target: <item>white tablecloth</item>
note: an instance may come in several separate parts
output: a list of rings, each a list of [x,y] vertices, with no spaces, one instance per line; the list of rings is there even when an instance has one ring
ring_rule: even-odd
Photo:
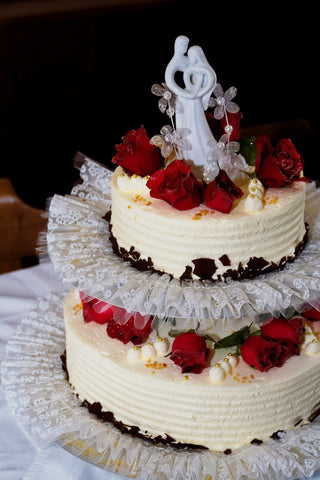
[[[107,472],[89,464],[67,452],[55,444],[41,451],[37,451],[30,441],[21,430],[15,418],[10,411],[6,401],[3,389],[0,385],[0,478],[4,480],[78,480],[123,480],[127,477]],[[60,291],[66,288],[60,282],[54,273],[50,264],[41,264],[41,265],[3,275],[0,275],[0,361],[4,359],[6,344],[15,331],[21,320],[24,312],[34,307],[36,298],[47,295],[51,291]],[[311,480],[320,480],[320,471],[313,476]]]
[[[0,480],[74,480],[78,479],[85,480],[123,480],[127,477],[107,472],[85,462],[67,452],[55,444],[42,451],[37,451],[29,439],[25,436],[15,418],[10,411],[5,398],[3,387],[0,385]],[[63,288],[49,264],[42,264],[38,266],[5,274],[0,276],[0,361],[4,360],[6,344],[15,331],[21,320],[24,312],[34,307],[36,298],[45,296],[51,291],[61,291]]]

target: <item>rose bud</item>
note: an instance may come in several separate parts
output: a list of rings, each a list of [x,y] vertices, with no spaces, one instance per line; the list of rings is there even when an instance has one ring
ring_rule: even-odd
[[[205,190],[204,195],[204,201],[207,206],[212,209],[217,210],[223,213],[229,213],[232,207],[233,201],[242,197],[243,195],[242,190],[235,185],[224,170],[220,170],[216,178],[208,184]]]
[[[320,311],[314,307],[311,307],[309,304],[307,307],[306,305],[304,312],[303,310],[303,315],[306,319],[316,321],[320,321]]]
[[[202,200],[203,185],[192,173],[189,165],[183,160],[175,160],[169,164],[166,169],[156,171],[149,179],[146,186],[150,189],[150,196],[154,198],[161,199],[172,205],[175,208],[179,210],[188,210],[193,208],[199,206]]]
[[[136,174],[142,176],[142,177],[150,175],[154,172],[162,167],[164,160],[160,153],[159,149],[149,142],[150,140],[145,129],[142,125],[137,131],[133,130],[129,131],[123,139],[123,143],[116,145],[117,154],[113,157],[112,162],[121,166],[130,174]]]
[[[107,333],[109,337],[119,340],[126,345],[130,341],[135,345],[139,345],[145,342],[149,336],[151,332],[152,328],[151,326],[153,318],[150,317],[143,328],[138,328],[135,323],[135,318],[133,314],[126,323],[119,323],[115,320],[111,320],[107,325]]]
[[[172,353],[170,357],[173,362],[181,367],[183,373],[189,372],[192,373],[201,373],[207,365],[207,360],[210,350],[207,348],[205,338],[196,333],[189,332],[187,333],[181,333],[174,341],[172,345]]]
[[[294,317],[290,319],[272,318],[265,321],[261,328],[261,332],[263,336],[271,338],[276,340],[279,339],[288,339],[292,341],[295,345],[300,346],[304,339],[304,328],[302,322],[302,318]]]
[[[80,297],[82,302],[83,308],[83,314],[85,322],[93,321],[99,324],[104,324],[113,318],[114,314],[112,305],[92,297],[88,296],[82,292],[80,292]]]
[[[257,335],[255,336],[251,336],[247,338],[241,348],[242,359],[252,367],[257,369],[262,372],[266,372],[273,367],[281,367],[286,360],[291,356],[297,353],[297,347],[289,340],[280,341],[267,338],[261,335]]]

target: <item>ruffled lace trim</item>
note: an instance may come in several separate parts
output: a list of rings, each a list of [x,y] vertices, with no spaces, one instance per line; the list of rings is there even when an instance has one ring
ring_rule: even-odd
[[[194,318],[201,322],[207,319],[237,318],[246,315],[253,319],[260,315],[268,314],[290,316],[296,310],[301,312],[305,302],[312,304],[319,298],[320,287],[320,191],[313,183],[307,184],[306,211],[305,219],[309,226],[309,240],[304,250],[294,262],[286,266],[283,271],[266,274],[253,279],[213,284],[209,282],[189,281],[181,282],[166,275],[161,276],[155,273],[138,271],[124,262],[113,253],[109,238],[108,223],[102,218],[111,208],[110,181],[113,172],[79,153],[76,160],[82,182],[74,187],[70,195],[63,196],[55,195],[50,203],[49,210],[48,232],[42,236],[42,245],[40,249],[43,255],[48,254],[56,270],[63,280],[92,296],[132,312],[151,315],[187,318]]]

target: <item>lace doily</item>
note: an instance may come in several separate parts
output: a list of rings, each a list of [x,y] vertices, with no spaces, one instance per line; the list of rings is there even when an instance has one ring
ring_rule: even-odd
[[[101,422],[89,413],[86,408],[80,407],[79,402],[73,394],[62,369],[60,357],[65,347],[65,340],[63,320],[63,306],[65,294],[51,293],[48,297],[38,299],[34,309],[26,314],[16,332],[8,344],[6,357],[2,364],[2,381],[9,405],[26,434],[37,448],[44,448],[52,442],[56,442],[77,456],[102,468],[144,480],[207,480],[211,478],[222,480],[272,480],[291,479],[311,476],[320,466],[320,422],[316,421],[295,431],[285,433],[277,440],[271,440],[261,445],[249,445],[229,455],[210,451],[181,451],[147,444],[143,441],[121,433],[110,425]]]
[[[142,314],[188,318],[195,318],[200,321],[209,318],[234,318],[247,315],[253,319],[258,315],[270,313],[274,315],[292,315],[295,310],[301,311],[306,302],[313,304],[319,296],[320,288],[320,190],[312,183],[307,185],[306,212],[305,220],[309,225],[309,240],[302,254],[282,271],[262,275],[254,279],[216,283],[195,281],[191,282],[184,282],[154,273],[138,271],[124,262],[113,253],[110,242],[107,222],[102,218],[111,207],[110,188],[111,171],[78,153],[76,159],[80,172],[82,183],[74,187],[70,195],[64,196],[54,195],[49,208],[48,230],[44,243],[46,247],[42,249],[42,253],[48,253],[55,268],[63,280],[75,286],[88,294],[123,308],[130,312],[136,311]]]

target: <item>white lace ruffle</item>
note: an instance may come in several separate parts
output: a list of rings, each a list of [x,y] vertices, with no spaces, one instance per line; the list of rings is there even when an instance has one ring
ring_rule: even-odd
[[[318,421],[302,427],[298,430],[282,434],[279,440],[271,440],[261,445],[249,445],[229,455],[210,451],[181,451],[147,444],[141,440],[122,434],[114,428],[98,420],[84,408],[79,406],[79,402],[73,394],[62,370],[60,356],[65,348],[65,340],[63,320],[63,307],[65,295],[52,293],[47,297],[38,299],[36,307],[26,314],[12,339],[8,342],[6,358],[2,363],[2,381],[10,407],[26,434],[37,448],[44,448],[52,442],[56,442],[77,456],[102,468],[143,480],[206,480],[210,478],[219,478],[219,480],[277,480],[309,477],[320,468],[320,425]]]
[[[282,271],[266,274],[253,279],[221,283],[181,281],[149,272],[139,272],[114,254],[109,240],[108,223],[102,218],[111,207],[110,188],[111,171],[78,153],[76,159],[80,167],[81,184],[75,186],[69,196],[54,195],[49,208],[48,230],[44,243],[54,267],[62,279],[90,295],[123,308],[130,312],[175,317],[194,318],[200,321],[217,318],[235,318],[247,315],[253,319],[258,315],[269,314],[290,316],[296,311],[301,311],[306,302],[314,304],[319,296],[320,288],[320,189],[316,188],[314,183],[307,184],[306,221],[309,225],[309,241],[302,254]]]

